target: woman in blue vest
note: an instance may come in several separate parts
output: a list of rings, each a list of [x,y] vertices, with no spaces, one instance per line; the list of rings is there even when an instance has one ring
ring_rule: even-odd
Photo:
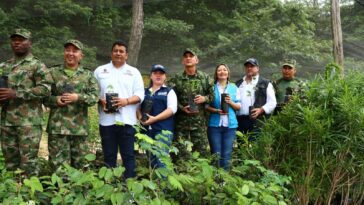
[[[151,82],[149,87],[145,89],[145,97],[143,102],[141,106],[142,110],[142,124],[147,127],[147,135],[155,140],[162,142],[169,147],[171,144],[173,138],[174,120],[173,116],[177,110],[177,97],[174,90],[164,84],[166,80],[166,68],[163,66],[158,64],[152,66],[150,78]],[[155,155],[151,155],[151,165],[154,169],[166,166]],[[168,154],[168,150],[166,147],[159,150],[154,151],[159,152],[162,154],[167,152]]]
[[[229,169],[229,165],[231,157],[233,145],[235,139],[236,133],[236,129],[238,125],[235,111],[240,109],[240,96],[239,91],[237,87],[234,83],[229,82],[230,71],[227,65],[221,64],[216,67],[214,75],[214,99],[212,103],[208,106],[207,110],[211,112],[208,125],[208,137],[211,150],[212,154],[217,154],[219,157],[219,166],[227,170]],[[225,101],[227,105],[227,112],[224,112],[221,106],[221,101]],[[227,95],[226,99],[221,99],[221,94]]]

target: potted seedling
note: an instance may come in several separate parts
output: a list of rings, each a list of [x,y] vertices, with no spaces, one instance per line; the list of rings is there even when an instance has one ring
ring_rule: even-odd
[[[195,80],[189,80],[188,87],[189,94],[188,99],[189,110],[192,112],[197,112],[199,111],[198,106],[195,102],[194,100],[200,89],[199,81]]]
[[[221,96],[220,101],[221,99],[221,109],[223,113],[223,114],[227,114],[228,112],[228,110],[229,106],[227,102],[226,104],[226,97],[229,97],[229,94],[227,93],[222,93]]]
[[[148,120],[149,118],[147,114],[151,114],[152,109],[153,105],[153,103],[152,99],[144,99],[144,100],[141,106],[142,118],[142,122],[144,122]]]
[[[254,103],[253,105],[254,100],[252,94],[252,93],[249,89],[247,92],[247,96],[250,100],[251,104],[250,102],[251,106],[249,106],[249,115],[251,118],[252,111],[254,108]],[[254,89],[254,93],[256,89],[256,88],[255,86]]]
[[[4,75],[1,75],[0,78],[0,88],[8,88],[8,76]]]
[[[107,113],[113,113],[117,111],[117,106],[113,105],[113,99],[114,97],[118,97],[118,93],[115,93],[112,85],[108,85],[107,88],[107,92],[105,94],[106,101],[106,105]]]

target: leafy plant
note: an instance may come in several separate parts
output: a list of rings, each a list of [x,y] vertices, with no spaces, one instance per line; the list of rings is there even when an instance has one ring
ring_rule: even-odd
[[[364,101],[364,75],[360,72],[353,71],[342,77],[340,75],[327,73],[326,77],[317,76],[309,85],[303,98],[295,97],[283,111],[266,122],[260,137],[250,150],[256,158],[262,160],[266,166],[278,171],[278,172],[292,177],[293,201],[300,204],[331,204],[335,199],[342,203],[349,203],[349,199],[356,204],[360,204],[363,200],[363,184],[364,174],[362,165],[364,161],[363,151]]]
[[[245,160],[233,168],[230,173],[211,165],[211,160],[203,158],[197,152],[193,153],[193,158],[189,161],[184,161],[180,164],[173,164],[168,154],[157,150],[166,148],[165,144],[154,140],[139,132],[137,136],[139,149],[156,155],[166,164],[166,168],[152,169],[148,163],[139,165],[137,178],[125,180],[121,177],[125,169],[120,167],[110,169],[105,167],[96,170],[94,166],[86,165],[83,170],[78,170],[66,164],[58,168],[56,172],[48,176],[33,176],[28,179],[23,179],[12,172],[2,171],[0,177],[0,200],[5,204],[121,204],[249,204],[288,204],[287,195],[289,190],[285,187],[291,180],[287,177],[281,176],[274,172],[263,167],[260,162],[253,160]],[[86,158],[92,164],[96,157],[88,154]],[[171,150],[177,151],[172,146]],[[143,130],[139,126],[138,130]]]

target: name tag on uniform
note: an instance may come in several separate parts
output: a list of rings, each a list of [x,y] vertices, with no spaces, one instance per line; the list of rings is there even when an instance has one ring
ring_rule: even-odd
[[[132,72],[130,70],[126,70],[124,73],[124,75],[126,75],[133,76]]]
[[[167,96],[167,92],[159,92],[158,95],[165,96]]]

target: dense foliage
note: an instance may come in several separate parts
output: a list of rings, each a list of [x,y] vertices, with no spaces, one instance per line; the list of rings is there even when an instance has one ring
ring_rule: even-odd
[[[148,166],[148,161],[146,155],[139,156],[138,177],[134,179],[122,180],[123,167],[108,169],[104,167],[99,167],[94,155],[85,156],[91,163],[86,165],[83,170],[77,170],[66,164],[58,169],[55,173],[49,172],[46,160],[40,160],[43,175],[38,177],[34,176],[24,180],[19,170],[13,173],[3,169],[0,174],[0,200],[4,205],[13,204],[147,204],[171,204],[252,204],[257,205],[261,204],[282,205],[290,204],[287,199],[288,191],[285,187],[291,180],[265,168],[258,161],[250,160],[240,160],[239,165],[235,166],[230,173],[210,165],[211,161],[194,153],[190,160],[177,165],[172,164],[169,157],[163,152],[157,152],[164,144],[154,141],[145,135],[137,133],[139,150],[147,150],[159,156],[167,167],[155,170]]]
[[[364,158],[364,76],[361,72],[351,72],[342,78],[338,74],[334,65],[330,64],[327,69],[330,70],[325,77],[319,76],[311,82],[304,96],[300,98],[296,98],[278,115],[270,119],[265,125],[261,137],[253,148],[249,150],[248,154],[262,160],[267,166],[281,173],[292,177],[292,187],[294,191],[293,201],[299,204],[330,204],[335,199],[347,203],[360,204],[364,198],[364,172],[363,168]]]

